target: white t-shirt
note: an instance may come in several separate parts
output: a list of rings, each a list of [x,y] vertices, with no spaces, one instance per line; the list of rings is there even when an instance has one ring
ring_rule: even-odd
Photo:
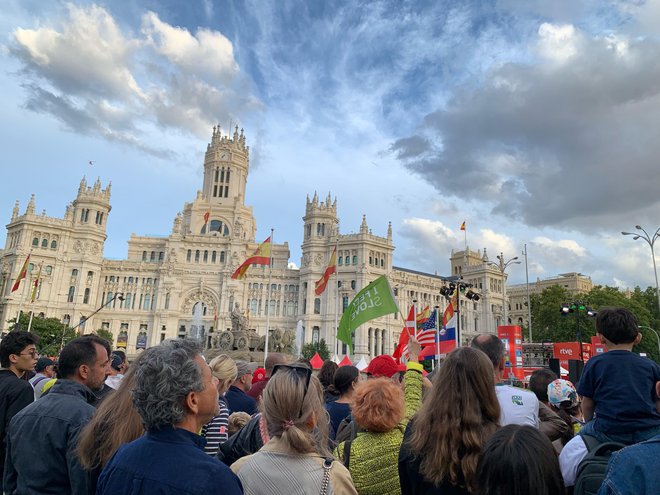
[[[510,424],[527,425],[539,428],[539,403],[535,394],[523,389],[503,384],[497,384],[495,388],[497,396],[501,409],[501,415],[500,422],[502,426]]]
[[[564,446],[559,456],[559,463],[565,486],[567,487],[575,485],[578,466],[588,453],[588,449],[581,436],[576,435]]]

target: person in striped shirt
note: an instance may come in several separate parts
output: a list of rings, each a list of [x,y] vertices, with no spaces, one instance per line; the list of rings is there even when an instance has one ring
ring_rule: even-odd
[[[217,387],[219,395],[219,412],[213,419],[202,428],[201,435],[206,438],[207,443],[204,449],[205,453],[215,457],[218,452],[220,444],[224,443],[228,438],[228,432],[229,410],[224,395],[232,383],[236,380],[237,374],[237,367],[233,359],[226,355],[222,354],[211,360],[209,364],[212,374],[217,380]]]

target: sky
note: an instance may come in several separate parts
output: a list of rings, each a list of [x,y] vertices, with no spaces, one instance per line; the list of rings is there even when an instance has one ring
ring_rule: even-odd
[[[289,242],[292,262],[299,266],[306,196],[337,197],[341,233],[358,232],[363,214],[374,234],[386,236],[388,222],[393,222],[394,265],[432,273],[449,274],[451,249],[486,249],[491,261],[501,251],[506,259],[520,257],[526,243],[530,281],[580,271],[599,284],[629,288],[655,284],[650,245],[620,234],[641,225],[653,235],[660,224],[660,138],[660,1],[501,0],[497,1],[295,1],[136,0],[131,2],[7,0],[0,18],[0,117],[3,164],[0,173],[0,216],[8,224],[16,199],[23,212],[33,192],[37,210],[59,218],[75,196],[81,177],[113,184],[105,257],[124,260],[130,235],[168,235],[175,216],[202,186],[203,156],[214,125],[244,128],[251,155],[246,202],[254,208],[258,239],[265,238],[273,227],[275,243]],[[525,282],[523,263],[508,268],[510,282]],[[466,238],[458,228],[466,221]]]

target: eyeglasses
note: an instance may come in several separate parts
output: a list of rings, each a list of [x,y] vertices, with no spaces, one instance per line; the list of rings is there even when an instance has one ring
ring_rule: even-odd
[[[22,356],[30,356],[33,358],[39,358],[40,355],[39,354],[36,350],[32,350],[25,353],[20,353],[17,355]]]
[[[305,381],[304,391],[302,399],[304,403],[304,399],[307,395],[312,374],[312,370],[308,368],[303,366],[286,365],[280,364],[282,365],[275,365],[272,372],[271,377],[275,375],[278,371],[288,371],[299,379],[304,379]],[[303,404],[302,406],[302,402],[300,410],[298,417],[302,416]]]

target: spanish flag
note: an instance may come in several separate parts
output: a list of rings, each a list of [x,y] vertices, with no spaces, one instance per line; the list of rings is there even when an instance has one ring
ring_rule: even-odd
[[[41,272],[43,263],[41,263],[39,269],[36,279],[34,280],[33,287],[31,294],[31,302],[34,303],[37,296],[40,283]]]
[[[336,273],[337,260],[336,249],[336,245],[331,255],[330,259],[322,277],[315,283],[315,295],[321,295],[325,290],[330,277],[332,274]]]
[[[232,275],[231,278],[240,280],[244,278],[250,265],[254,264],[261,265],[270,265],[271,249],[271,237],[269,236],[264,242],[260,244],[256,251],[240,265]]]
[[[30,253],[28,255],[11,290],[11,293],[19,289],[20,283],[26,276],[28,266],[30,257]]]
[[[426,306],[421,312],[416,315],[416,320],[417,328],[418,328],[429,320],[430,314],[430,307]]]
[[[466,229],[466,221],[465,221],[461,224],[460,229],[461,231],[465,231]]]

